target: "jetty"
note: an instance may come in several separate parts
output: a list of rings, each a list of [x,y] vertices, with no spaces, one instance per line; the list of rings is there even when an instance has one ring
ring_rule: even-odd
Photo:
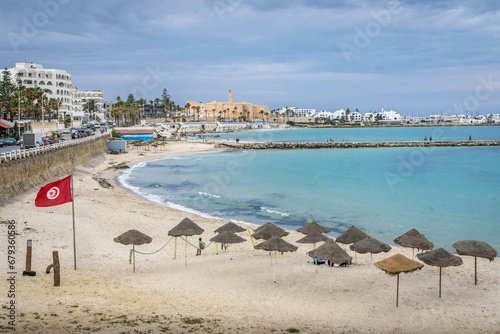
[[[216,143],[216,147],[235,150],[278,149],[330,149],[353,148],[379,148],[402,147],[465,147],[488,146],[500,146],[500,141],[496,140],[479,140],[475,141],[415,141],[393,142],[326,142],[322,143],[318,142],[299,143],[293,142],[223,142]]]

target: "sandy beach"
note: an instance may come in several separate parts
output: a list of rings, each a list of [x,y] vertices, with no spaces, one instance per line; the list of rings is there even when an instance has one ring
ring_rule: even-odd
[[[128,261],[131,247],[114,242],[113,238],[131,229],[136,229],[152,237],[152,243],[135,247],[140,252],[155,252],[169,241],[168,231],[187,216],[205,230],[201,236],[206,243],[215,235],[213,231],[225,223],[217,219],[209,219],[149,202],[119,186],[116,176],[121,172],[112,167],[121,164],[132,165],[140,162],[174,155],[215,150],[212,145],[196,143],[172,143],[159,152],[150,151],[140,154],[135,149],[121,155],[103,155],[77,168],[74,174],[77,270],[73,270],[72,211],[70,203],[59,206],[43,208],[33,206],[39,186],[0,204],[0,220],[16,220],[18,234],[16,238],[16,328],[9,329],[7,314],[9,283],[5,278],[0,285],[1,293],[0,332],[45,333],[97,332],[106,333],[286,333],[290,332],[311,333],[500,333],[500,260],[478,259],[478,285],[474,286],[474,258],[463,256],[463,266],[443,268],[442,283],[442,298],[438,297],[439,268],[425,265],[422,270],[400,276],[399,307],[395,306],[397,279],[376,268],[373,263],[397,253],[412,257],[412,249],[395,247],[389,252],[372,256],[358,254],[355,267],[333,268],[312,265],[306,254],[313,246],[295,243],[304,235],[293,231],[284,239],[299,247],[297,252],[278,254],[276,283],[269,253],[253,249],[248,233],[243,233],[244,243],[231,245],[228,250],[228,269],[226,274],[226,253],[212,244],[195,257],[196,249],[188,245],[186,267],[185,242],[177,239],[176,259],[174,259],[174,238],[159,252],[149,255],[136,254],[136,273]],[[53,274],[45,274],[45,268],[52,263],[53,250],[58,250],[61,263],[61,287],[53,287]],[[7,277],[7,224],[1,223],[0,230],[1,277]],[[32,269],[37,273],[35,277],[22,276],[25,265],[27,239],[33,239]],[[105,188],[98,181],[103,179],[111,183],[112,188]],[[330,272],[333,280],[333,290],[329,292]],[[187,238],[195,245],[198,236]],[[347,245],[342,245],[354,257]]]

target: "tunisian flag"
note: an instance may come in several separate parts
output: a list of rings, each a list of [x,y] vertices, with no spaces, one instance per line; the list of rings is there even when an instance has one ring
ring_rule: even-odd
[[[70,202],[72,202],[71,189],[71,175],[65,178],[48,184],[42,187],[39,191],[35,200],[35,207],[47,207],[59,205]]]

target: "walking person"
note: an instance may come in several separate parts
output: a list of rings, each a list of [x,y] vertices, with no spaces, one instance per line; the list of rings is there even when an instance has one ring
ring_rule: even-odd
[[[205,243],[203,242],[201,236],[199,239],[199,248],[198,246],[196,256],[201,255],[201,250],[205,248]]]

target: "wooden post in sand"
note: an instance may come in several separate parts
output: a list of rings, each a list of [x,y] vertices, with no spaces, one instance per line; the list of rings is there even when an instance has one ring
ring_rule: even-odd
[[[48,274],[50,274],[51,267],[52,268],[54,269],[54,286],[60,286],[60,265],[59,260],[58,251],[53,251],[53,263],[47,267],[46,272]]]
[[[399,289],[399,273],[397,273],[397,290],[396,303],[396,307],[398,307],[398,303]]]

